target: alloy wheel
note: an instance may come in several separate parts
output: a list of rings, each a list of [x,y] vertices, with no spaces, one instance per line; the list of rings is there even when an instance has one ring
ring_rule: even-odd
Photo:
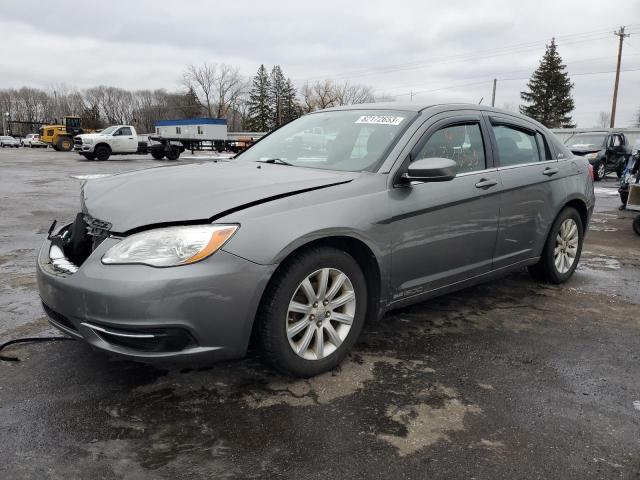
[[[561,274],[567,273],[573,265],[576,259],[579,239],[579,230],[575,220],[571,218],[567,218],[562,223],[556,237],[556,243],[554,251],[554,261],[557,271]]]
[[[323,268],[312,273],[305,278],[296,289],[289,303],[286,320],[286,330],[290,346],[297,355],[308,360],[319,360],[327,357],[337,350],[346,338],[353,324],[356,306],[356,296],[352,283],[346,274],[336,268]]]
[[[598,167],[598,176],[601,180],[602,179],[605,177],[606,173],[606,169],[604,163],[600,163],[600,164]]]

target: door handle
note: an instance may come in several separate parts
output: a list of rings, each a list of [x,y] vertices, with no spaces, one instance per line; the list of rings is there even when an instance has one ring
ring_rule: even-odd
[[[494,186],[498,184],[497,180],[493,179],[484,179],[484,178],[474,185],[477,188],[487,189]]]
[[[547,176],[551,176],[554,175],[559,172],[558,168],[552,167],[548,167],[544,169],[543,174]]]

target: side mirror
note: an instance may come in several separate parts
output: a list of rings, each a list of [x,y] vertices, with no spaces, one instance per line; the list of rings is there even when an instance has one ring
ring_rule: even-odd
[[[413,181],[428,182],[434,182],[449,181],[455,178],[457,171],[457,166],[456,162],[450,159],[434,157],[430,158],[419,159],[411,163],[408,168],[407,172],[402,175],[402,179],[409,182]]]

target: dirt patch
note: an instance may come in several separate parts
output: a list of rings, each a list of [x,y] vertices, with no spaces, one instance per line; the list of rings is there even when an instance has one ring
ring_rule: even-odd
[[[456,398],[445,400],[443,407],[436,407],[426,404],[411,405],[398,407],[393,406],[388,408],[386,415],[392,420],[404,426],[406,430],[406,435],[399,435],[379,434],[378,438],[387,442],[397,448],[400,456],[410,455],[424,448],[443,440],[448,442],[450,433],[463,431],[466,414],[478,414],[482,412],[478,406],[465,404]]]

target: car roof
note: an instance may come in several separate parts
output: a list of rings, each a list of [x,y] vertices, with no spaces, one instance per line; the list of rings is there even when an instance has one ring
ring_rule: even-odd
[[[373,103],[354,104],[329,108],[313,112],[351,110],[389,110],[414,112],[418,113],[431,111],[434,114],[451,110],[465,110],[480,111],[505,115],[521,119],[539,126],[546,130],[546,127],[530,117],[511,111],[483,105],[466,103],[451,103],[431,104],[416,102],[375,102]]]

